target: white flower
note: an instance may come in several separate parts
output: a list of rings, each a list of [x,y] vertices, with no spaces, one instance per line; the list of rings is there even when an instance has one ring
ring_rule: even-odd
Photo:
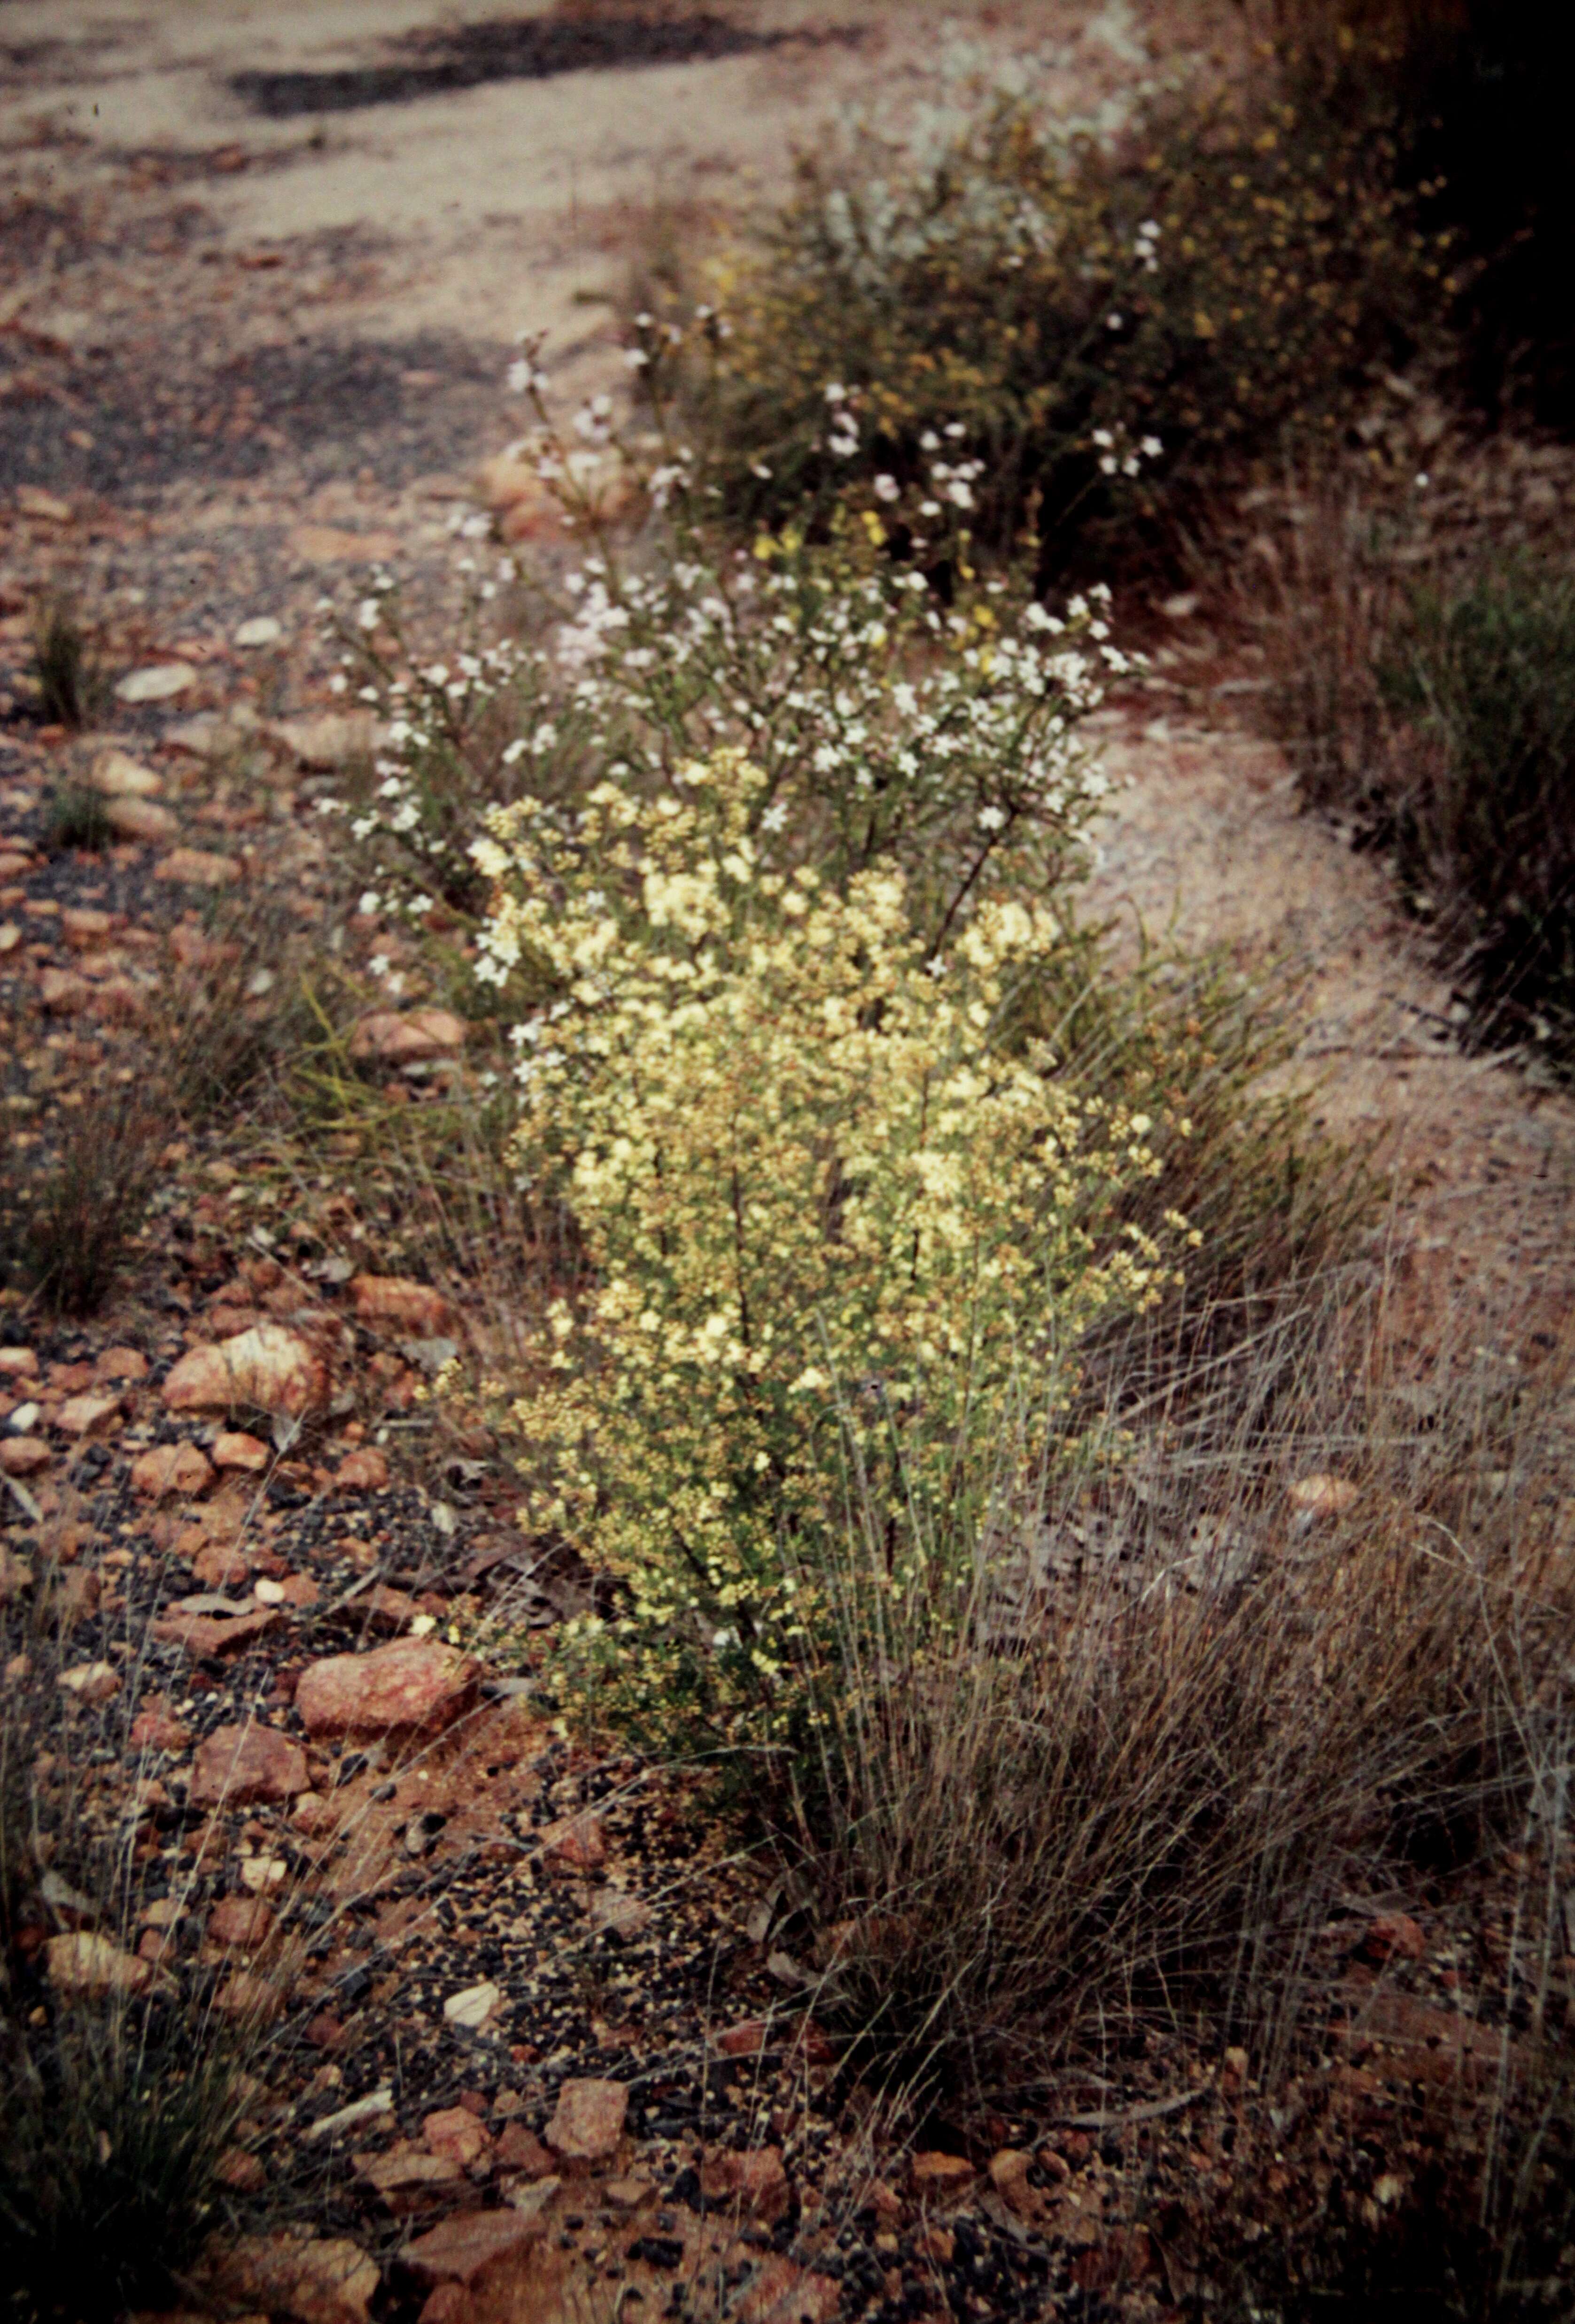
[[[826,385],[824,392],[825,402],[834,406],[845,401],[847,391],[841,383],[834,382]]]
[[[976,819],[980,828],[987,832],[998,831],[1005,826],[1008,818],[1003,809],[996,806],[987,806],[980,809]]]
[[[1123,326],[1123,317],[1119,313],[1113,312],[1107,317],[1107,328],[1112,331],[1119,331]]]
[[[1161,456],[1163,447],[1160,439],[1149,434],[1141,439],[1139,449],[1144,456],[1152,459]]]
[[[516,764],[528,747],[525,738],[517,738],[505,747],[501,755],[502,764],[511,767]]]
[[[336,672],[329,677],[327,683],[329,691],[336,695],[346,691],[348,680],[342,672]]]
[[[623,360],[626,367],[632,371],[637,371],[648,365],[650,359],[647,351],[640,348],[632,348],[624,352]]]
[[[359,915],[364,917],[373,917],[381,908],[381,898],[377,891],[369,890],[363,892],[359,899],[357,908]]]
[[[873,489],[877,497],[886,503],[895,502],[899,496],[900,489],[895,478],[886,473],[875,477]]]
[[[380,979],[386,977],[391,968],[391,963],[389,955],[381,953],[373,956],[368,963],[369,973],[375,978]]]

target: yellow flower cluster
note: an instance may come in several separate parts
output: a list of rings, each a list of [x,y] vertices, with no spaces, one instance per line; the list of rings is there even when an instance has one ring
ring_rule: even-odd
[[[900,872],[871,868],[836,890],[810,867],[774,865],[753,825],[763,777],[740,753],[686,765],[670,796],[603,784],[575,819],[529,803],[496,811],[477,857],[495,885],[484,941],[496,978],[531,1001],[518,1024],[517,1168],[539,1202],[567,1210],[590,1263],[592,1290],[552,1310],[532,1388],[512,1406],[535,1526],[560,1533],[622,1581],[619,1610],[574,1628],[562,1649],[565,1683],[664,1745],[787,1733],[829,1620],[847,1618],[839,1557],[853,1530],[873,1546],[867,1586],[947,1613],[969,1575],[956,1569],[1029,1514],[1070,1389],[1079,1334],[1113,1303],[1151,1300],[1165,1277],[1160,1251],[1112,1218],[1123,1189],[1154,1168],[1142,1120],[1070,1096],[1042,1048],[1010,1053],[1002,1034],[1018,992],[1061,938],[1053,916],[1001,891],[981,896],[944,958],[924,957]]]

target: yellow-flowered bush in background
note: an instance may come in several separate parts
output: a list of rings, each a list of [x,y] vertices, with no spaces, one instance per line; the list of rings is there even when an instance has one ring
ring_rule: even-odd
[[[667,795],[605,782],[575,816],[528,802],[497,812],[477,856],[495,888],[483,941],[487,973],[530,1000],[512,1028],[519,1061],[514,1164],[539,1200],[572,1214],[593,1285],[579,1305],[560,1299],[511,1419],[535,1528],[560,1534],[622,1583],[616,1611],[571,1626],[557,1655],[567,1697],[667,1749],[785,1744],[801,1731],[838,1637],[900,1618],[909,1644],[962,1620],[980,1566],[1019,1538],[1063,1446],[1080,1335],[1096,1317],[1157,1296],[1168,1262],[1149,1235],[1112,1219],[1121,1193],[1154,1169],[1145,1117],[1067,1092],[1042,1046],[1009,1048],[1000,1036],[1017,991],[1064,938],[1052,910],[986,888],[936,956],[914,927],[903,873],[887,865],[856,872],[840,894],[806,864],[779,864],[755,818],[764,779],[739,752],[686,766]]]
[[[1089,525],[1155,517],[1212,466],[1271,444],[1285,422],[1338,412],[1369,364],[1399,359],[1441,315],[1449,295],[1447,238],[1424,227],[1417,197],[1398,183],[1391,106],[1376,78],[1367,105],[1336,104],[1306,61],[1269,52],[1240,88],[1147,100],[1113,141],[1068,135],[1029,99],[983,97],[954,134],[902,143],[861,132],[804,157],[794,197],[716,264],[714,282],[675,282],[677,315],[695,288],[726,305],[723,327],[704,308],[706,361],[669,352],[665,309],[646,323],[631,360],[681,369],[728,500],[742,517],[772,521],[882,474],[944,505],[961,463],[977,462],[980,534],[1006,547],[1033,514],[1047,569],[1064,562]]]

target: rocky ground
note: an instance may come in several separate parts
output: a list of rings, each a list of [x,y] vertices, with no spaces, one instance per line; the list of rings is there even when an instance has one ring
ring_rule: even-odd
[[[1421,2200],[1450,2185],[1461,2100],[1499,2071],[1519,2021],[1504,1971],[1514,1881],[1351,1904],[1315,1968],[1328,2042],[1269,2114],[1247,2059],[1148,2037],[1003,2116],[934,2119],[899,2150],[817,2016],[814,1914],[696,1819],[682,1784],[564,1741],[532,1695],[529,1635],[585,1601],[586,1576],[530,1568],[491,1441],[437,1416],[425,1390],[452,1355],[490,1348],[497,1317],[433,1272],[366,1169],[354,1110],[301,1160],[263,1117],[161,1124],[151,1222],[110,1307],[88,1325],[52,1321],[12,1292],[0,1307],[0,1621],[41,1783],[83,1839],[119,1843],[131,1885],[108,1915],[60,1877],[25,1933],[39,2005],[79,1990],[138,1990],[230,2022],[251,2052],[251,2095],[226,2166],[233,2217],[191,2307],[339,2324],[732,2316],[756,2324],[802,2319],[1192,2313],[1229,2301],[1229,2255],[1290,2228],[1339,2186],[1354,2231],[1404,2239]],[[447,11],[438,41],[418,7],[164,9],[5,0],[0,278],[0,994],[13,1207],[78,1117],[120,1119],[193,991],[266,927],[253,976],[306,960],[318,981],[333,1073],[397,1111],[484,1066],[488,1036],[444,992],[371,972],[391,945],[318,809],[365,752],[320,612],[381,563],[438,639],[456,604],[456,531],[478,517],[477,466],[512,432],[502,377],[518,323],[548,320],[566,386],[600,383],[613,357],[603,301],[650,207],[738,199],[820,108],[861,81],[917,88],[933,64],[922,12],[865,6],[646,12],[645,51],[599,9],[589,50],[558,47],[566,12],[540,13],[489,49],[477,7]],[[1441,1298],[1541,1286],[1548,1329],[1568,1313],[1575,1108],[1451,1039],[1448,1001],[1370,866],[1294,812],[1282,762],[1231,720],[1231,688],[1257,682],[1235,645],[1144,605],[1169,687],[1114,706],[1107,736],[1120,775],[1093,895],[1261,961],[1287,936],[1317,972],[1302,1069],[1324,1078],[1329,1120],[1392,1130],[1398,1221]],[[30,672],[40,605],[76,606],[102,669],[88,733],[45,722]],[[1120,78],[1132,18],[1067,8],[1082,69],[1090,102]],[[450,1641],[505,1613],[521,1646],[488,1664]],[[990,36],[1020,41],[1023,12],[999,10]]]

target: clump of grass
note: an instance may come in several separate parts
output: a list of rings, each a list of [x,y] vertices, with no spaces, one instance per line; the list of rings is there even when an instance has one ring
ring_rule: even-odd
[[[100,1309],[124,1272],[157,1181],[159,1152],[169,1128],[153,1094],[144,1088],[122,1086],[90,1097],[80,1108],[62,1116],[57,1138],[40,1148],[41,1161],[19,1155],[13,1159],[5,1208],[5,1268],[48,1307],[63,1314],[85,1316]]]
[[[0,1706],[0,2274],[7,2312],[23,2324],[113,2324],[130,2309],[174,2304],[182,2271],[214,2223],[221,2192],[216,2168],[241,2115],[243,2049],[216,2017],[170,1986],[92,1997],[60,1994],[41,1972],[48,1936],[79,1924],[105,1933],[124,1952],[135,1941],[127,1852],[87,1818],[69,1757],[57,1757],[53,1787],[46,1797],[32,1772],[47,1716],[58,1696],[59,1645],[36,1623],[28,1639],[30,1670]],[[43,1885],[46,1873],[56,1877],[54,1901]]]
[[[239,907],[219,905],[204,928],[170,951],[161,1010],[162,1067],[180,1111],[190,1120],[202,1123],[280,1086],[323,1032],[309,995],[288,916],[277,903],[265,900]]]
[[[1444,1372],[1435,1427],[1421,1436],[1389,1397],[1375,1303],[1355,1341],[1344,1292],[1303,1334],[1296,1383],[1179,1449],[1161,1420],[1138,1439],[1130,1460],[1061,1493],[1013,1555],[980,1567],[972,1619],[951,1653],[916,1652],[894,1601],[883,1625],[845,1624],[819,1696],[820,1766],[781,1829],[819,1896],[826,2002],[870,2060],[913,2089],[998,2089],[1125,2030],[1213,2024],[1220,2041],[1250,2034],[1254,2054],[1291,2037],[1299,1971],[1338,1896],[1471,1856],[1526,1793],[1537,1655],[1552,1651],[1568,1613],[1535,1564],[1547,1444],[1479,1375]],[[849,1538],[847,1607],[860,1602],[852,1571],[879,1564],[883,1521],[865,1505]],[[1312,1475],[1326,1480],[1322,1516],[1307,1517],[1286,1489]],[[1508,1461],[1512,1485],[1494,1501],[1482,1472]]]
[[[1478,1036],[1487,1042],[1530,1038],[1566,1059],[1575,1060],[1575,582],[1562,570],[1514,557],[1489,565],[1464,585],[1414,592],[1377,669],[1381,697],[1406,728],[1392,802],[1400,874],[1413,896],[1424,901],[1442,942],[1469,985]]]
[[[104,679],[87,633],[71,607],[56,598],[41,608],[35,629],[34,662],[42,720],[78,731],[91,724],[103,705]]]
[[[235,2069],[208,2036],[198,2039],[183,2014],[164,2006],[109,2003],[52,2006],[46,2026],[0,2025],[0,2255],[12,2312],[29,2321],[59,2316],[78,2324],[110,2324],[128,2310],[169,2304],[213,2218],[220,2190],[216,2170],[240,2113]]]
[[[48,844],[52,853],[74,850],[98,853],[111,845],[115,836],[105,798],[88,785],[69,780],[55,790],[48,814]]]

